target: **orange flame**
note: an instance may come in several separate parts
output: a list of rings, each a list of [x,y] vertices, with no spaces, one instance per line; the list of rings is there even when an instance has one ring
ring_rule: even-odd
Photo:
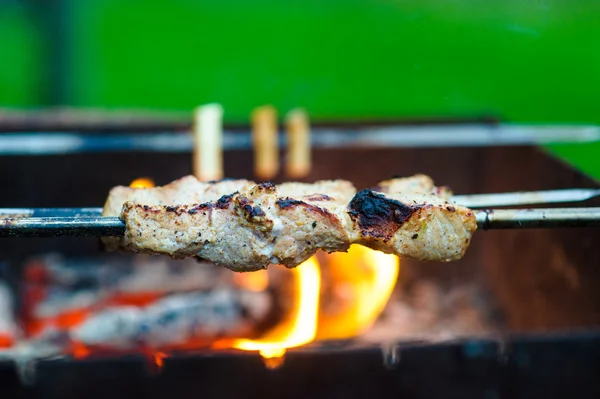
[[[394,289],[399,271],[399,261],[398,257],[357,245],[352,245],[347,253],[335,253],[328,255],[328,271],[332,280],[334,295],[341,299],[342,305],[334,312],[320,312],[317,339],[342,339],[352,337],[364,332],[372,326],[385,307]]]
[[[129,187],[134,188],[150,188],[155,186],[153,179],[146,177],[142,177],[134,180],[130,183]]]
[[[290,271],[294,276],[294,290],[298,296],[294,307],[287,316],[278,326],[261,338],[256,340],[242,339],[234,340],[232,347],[243,350],[252,351],[259,351],[262,356],[267,359],[280,358],[285,354],[287,348],[297,347],[309,343],[314,339],[316,334],[320,287],[320,272],[318,262],[314,256]]]
[[[296,296],[294,306],[279,325],[258,340],[240,339],[234,340],[231,347],[249,351],[259,351],[269,368],[278,367],[288,348],[302,346],[316,339],[340,339],[349,338],[362,333],[372,326],[385,307],[394,289],[399,271],[399,260],[396,256],[387,254],[354,244],[347,253],[336,253],[328,255],[325,266],[333,294],[343,306],[336,306],[335,311],[320,308],[321,280],[320,266],[316,257],[311,258],[290,272],[294,275],[295,283],[294,292]],[[248,273],[236,277],[236,282],[249,289],[265,289],[269,283],[266,271],[260,274]]]

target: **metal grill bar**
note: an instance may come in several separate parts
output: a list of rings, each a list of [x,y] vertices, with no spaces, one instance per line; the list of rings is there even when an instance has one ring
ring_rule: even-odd
[[[337,149],[350,148],[466,147],[474,147],[508,145],[537,145],[566,142],[593,142],[600,141],[600,126],[556,126],[467,124],[461,125],[453,125],[385,126],[336,128],[312,127],[311,142],[313,148]],[[189,132],[166,131],[154,133],[124,134],[83,134],[67,132],[0,133],[0,155],[51,155],[79,153],[126,152],[159,152],[172,153],[191,152],[193,148],[193,139]],[[250,132],[239,133],[225,130],[223,137],[223,150],[252,149],[252,144]],[[286,136],[281,132],[279,142],[282,147],[286,146]]]

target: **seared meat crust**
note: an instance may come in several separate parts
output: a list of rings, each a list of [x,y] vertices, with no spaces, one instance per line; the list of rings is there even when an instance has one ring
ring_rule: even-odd
[[[122,201],[120,216],[127,226],[125,236],[121,238],[102,238],[108,249],[122,248],[142,253],[165,254],[178,258],[196,256],[238,271],[250,271],[265,268],[270,264],[281,264],[294,268],[320,249],[328,252],[346,251],[350,244],[357,243],[385,252],[419,260],[444,261],[459,259],[465,253],[476,226],[473,212],[448,201],[433,184],[430,178],[422,175],[411,178],[384,181],[374,190],[363,190],[358,193],[350,182],[339,180],[311,183],[287,183],[277,186],[270,183],[257,184],[243,180],[203,183],[189,176],[162,187],[147,189],[134,189],[119,187],[112,190],[104,210],[105,215],[118,216],[116,204]]]
[[[349,205],[349,214],[354,224],[352,231],[356,234],[351,237],[351,241],[371,248],[417,260],[446,262],[460,259],[468,248],[472,234],[477,228],[474,213],[467,208],[451,203],[443,198],[427,195],[395,193],[386,195],[369,190],[362,190],[352,200]]]

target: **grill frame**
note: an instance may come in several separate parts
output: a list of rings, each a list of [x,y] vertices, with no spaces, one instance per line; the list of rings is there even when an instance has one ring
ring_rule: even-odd
[[[474,338],[456,342],[409,344],[400,341],[400,363],[395,367],[387,368],[379,346],[348,347],[343,345],[335,350],[325,346],[292,351],[281,370],[266,371],[257,354],[197,353],[167,358],[160,373],[150,370],[144,356],[80,360],[66,359],[41,361],[35,367],[35,376],[30,385],[24,385],[11,364],[0,364],[0,379],[6,381],[6,391],[21,395],[76,397],[82,396],[103,397],[114,391],[125,397],[142,395],[155,398],[167,393],[250,396],[304,396],[308,394],[347,397],[399,394],[421,397],[451,393],[457,397],[480,397],[489,393],[495,397],[534,396],[557,397],[566,392],[598,392],[594,376],[600,369],[596,356],[600,339],[600,294],[594,288],[600,284],[600,254],[592,246],[600,236],[597,228],[478,232],[464,259],[451,265],[427,264],[403,260],[398,289],[409,290],[414,282],[424,278],[432,279],[443,286],[472,281],[484,286],[492,295],[501,311],[496,317],[501,320],[503,341]],[[598,188],[599,184],[533,146],[512,147],[315,150],[313,156],[314,168],[307,181],[328,178],[349,178],[359,187],[367,187],[392,175],[430,174],[438,183],[450,185],[457,193],[560,189],[575,187]],[[77,154],[66,156],[0,157],[0,169],[12,172],[0,174],[0,184],[11,194],[0,199],[0,207],[72,207],[97,206],[102,203],[109,188],[141,176],[151,176],[161,185],[191,172],[191,154]],[[97,239],[60,237],[55,239],[1,239],[0,248],[13,283],[21,279],[19,264],[32,255],[57,250],[69,256],[82,256],[98,250]],[[248,151],[230,151],[226,153],[226,176],[251,178],[252,154]],[[561,333],[573,329],[591,329],[585,333]],[[569,372],[565,379],[556,378],[563,372]],[[598,206],[600,201],[592,200],[589,206]]]

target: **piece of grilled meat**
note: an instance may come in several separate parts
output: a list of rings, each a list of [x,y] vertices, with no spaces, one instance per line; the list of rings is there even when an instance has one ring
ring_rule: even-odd
[[[344,180],[323,181],[312,184],[300,183],[285,183],[278,186],[268,183],[255,184],[244,180],[237,180],[203,183],[192,177],[186,177],[162,187],[146,189],[116,188],[112,190],[104,210],[106,216],[116,216],[119,201],[123,205],[120,216],[127,226],[125,236],[121,238],[102,238],[109,249],[120,248],[142,253],[167,254],[176,258],[196,256],[238,271],[250,271],[264,268],[271,264],[281,264],[294,268],[320,249],[328,252],[346,251],[350,244],[357,243],[385,252],[425,261],[449,261],[459,259],[465,253],[476,226],[474,212],[448,201],[449,191],[438,189],[427,176],[418,175],[410,178],[387,180],[372,190],[356,191],[352,184]]]
[[[193,204],[204,203],[217,200],[223,196],[238,191],[246,191],[255,185],[253,181],[228,179],[216,182],[200,182],[195,176],[186,176],[161,187],[143,188],[133,188],[125,186],[116,186],[111,190],[103,208],[102,216],[120,216],[124,203],[129,202],[147,205],[160,205]],[[106,250],[113,251],[122,246],[122,239],[118,237],[103,237],[102,241]]]

